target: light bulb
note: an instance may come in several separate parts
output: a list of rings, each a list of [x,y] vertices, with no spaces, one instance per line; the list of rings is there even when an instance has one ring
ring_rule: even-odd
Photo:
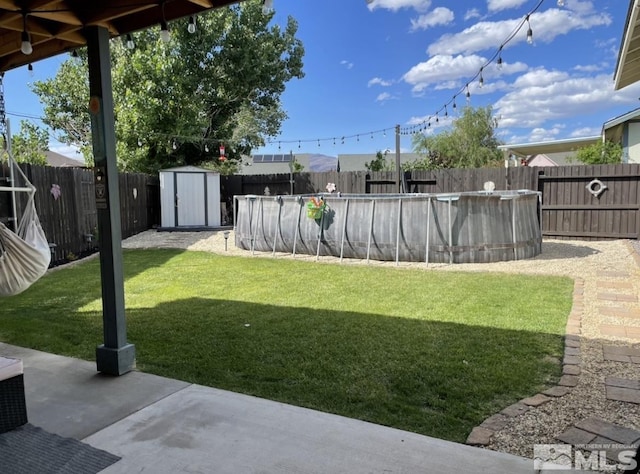
[[[207,144],[206,143],[204,149],[207,154],[209,152],[209,148]]]
[[[557,0],[557,3],[558,7],[564,7],[565,5],[565,0]]]
[[[273,8],[273,0],[263,0],[263,5],[262,10],[265,15],[271,12]]]
[[[527,32],[527,38],[526,40],[528,44],[533,44],[533,32],[531,28],[529,28]]]
[[[131,34],[127,34],[126,37],[126,45],[127,49],[131,50],[135,48],[135,44],[132,38]]]
[[[497,60],[497,67],[500,71],[501,70],[503,65],[503,61],[500,55]]]
[[[30,41],[29,34],[25,31],[23,31],[21,36],[22,40],[21,45],[21,52],[26,55],[28,55],[32,54],[33,50],[32,45]]]
[[[28,64],[28,72],[30,77],[33,77],[34,75],[34,71],[32,63]]]
[[[167,43],[170,41],[170,34],[167,23],[163,20],[161,23],[160,38],[162,42]]]
[[[196,23],[195,16],[191,15],[193,16],[190,16],[188,25],[187,29],[190,34],[194,34],[196,30]]]

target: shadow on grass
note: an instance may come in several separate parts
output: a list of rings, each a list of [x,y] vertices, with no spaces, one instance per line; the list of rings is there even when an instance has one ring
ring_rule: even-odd
[[[552,384],[559,376],[563,342],[561,335],[430,320],[427,308],[422,320],[331,309],[315,309],[223,299],[193,297],[159,304],[152,307],[127,309],[128,340],[136,345],[138,368],[143,371],[195,383],[236,391],[408,430],[435,437],[462,442],[474,426],[501,409]],[[102,314],[97,310],[79,309],[99,298],[99,264],[95,261],[74,268],[66,286],[52,275],[35,284],[30,291],[14,299],[9,298],[3,310],[0,338],[3,342],[94,361],[95,347],[102,339]],[[151,267],[146,253],[136,251],[127,256],[126,279],[162,264],[181,253],[157,250]],[[69,296],[69,281],[82,281],[87,285]]]
[[[138,367],[144,371],[191,382],[245,393],[370,421],[454,441],[463,441],[472,429],[490,415],[549,384],[559,375],[559,365],[552,361],[560,358],[563,340],[561,336],[377,315],[273,306],[232,301],[193,298],[160,305],[154,308],[129,310],[129,338],[137,347]]]

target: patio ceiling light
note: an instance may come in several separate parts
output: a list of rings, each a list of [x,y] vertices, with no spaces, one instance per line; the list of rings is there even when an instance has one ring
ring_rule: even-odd
[[[23,15],[23,30],[21,36],[21,52],[26,55],[32,54],[33,50],[29,34],[27,31],[27,16],[25,12]]]

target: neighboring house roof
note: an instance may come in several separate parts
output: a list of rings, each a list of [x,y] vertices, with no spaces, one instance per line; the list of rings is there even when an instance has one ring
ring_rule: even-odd
[[[45,153],[48,166],[61,167],[84,167],[85,165],[84,161],[77,160],[55,152],[47,150]]]
[[[640,107],[634,110],[614,118],[604,123],[602,130],[602,133],[605,139],[619,144],[622,140],[626,123],[640,120]]]
[[[554,166],[577,165],[584,164],[574,159],[575,152],[558,152],[560,153],[538,154],[532,155],[527,158],[527,166]]]
[[[303,172],[326,171],[331,171],[335,170],[337,161],[335,157],[320,154],[300,153],[295,154],[288,153],[284,154],[270,154],[246,156],[242,156],[242,165],[236,174],[249,175],[274,174],[286,174],[290,173],[291,156],[303,167]]]
[[[637,44],[640,36],[640,0],[630,0],[629,5],[626,22],[623,32],[617,63],[614,75],[614,90],[619,90],[640,80],[640,49]]]
[[[341,172],[356,171],[367,171],[366,164],[376,160],[376,153],[371,153],[369,154],[338,154],[338,160]],[[400,158],[401,163],[409,163],[423,158],[425,157],[415,153],[401,153]],[[387,162],[395,171],[395,152],[388,152],[385,157]]]
[[[509,151],[519,156],[524,157],[543,154],[546,155],[562,153],[571,154],[580,148],[594,144],[601,140],[600,136],[587,137],[567,139],[539,142],[515,144],[501,145],[498,148],[504,151]]]

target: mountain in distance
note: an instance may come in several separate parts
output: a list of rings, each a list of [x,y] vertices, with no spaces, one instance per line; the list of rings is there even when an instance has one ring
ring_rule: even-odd
[[[309,154],[308,157],[309,166],[307,171],[320,172],[335,171],[338,161],[337,157],[320,154]]]

